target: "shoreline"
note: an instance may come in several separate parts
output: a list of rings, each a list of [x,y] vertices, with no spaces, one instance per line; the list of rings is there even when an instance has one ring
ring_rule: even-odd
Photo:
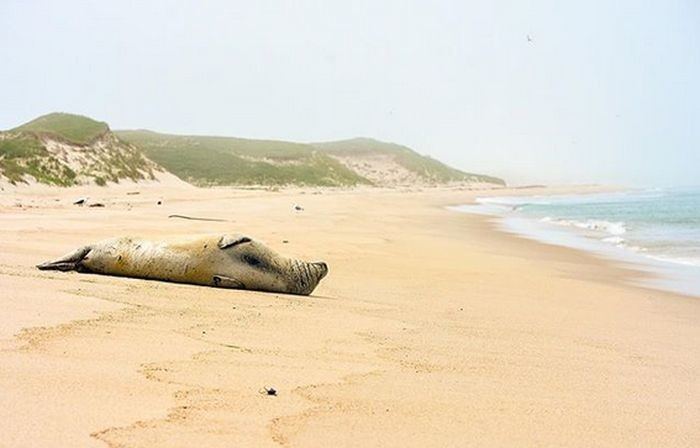
[[[32,341],[28,347],[0,351],[7,373],[0,381],[1,418],[13,426],[3,441],[12,444],[130,446],[200,443],[209,446],[307,446],[397,443],[402,445],[451,444],[470,439],[475,445],[550,444],[585,445],[692,444],[700,441],[700,433],[692,423],[700,417],[699,402],[687,400],[698,387],[699,362],[691,355],[700,334],[700,306],[690,297],[623,284],[621,280],[641,273],[573,249],[549,246],[502,232],[486,217],[452,212],[445,206],[482,196],[484,191],[358,192],[303,194],[299,192],[169,191],[144,189],[137,199],[112,192],[106,209],[77,208],[68,203],[74,192],[57,192],[35,199],[35,208],[5,211],[0,242],[6,250],[0,255],[0,282],[14,293],[12,307],[25,303],[34,314],[60,293],[69,299],[55,304],[66,315],[85,306],[70,299],[89,295],[116,307],[98,312],[100,317],[23,331],[22,341]],[[81,274],[37,273],[31,266],[83,243],[121,232],[151,236],[201,232],[204,228],[211,233],[249,228],[277,251],[328,261],[332,271],[313,297],[306,298]],[[195,223],[165,218],[174,212],[205,216],[228,213],[235,223]],[[257,393],[262,386],[277,387],[280,396],[268,399]],[[293,202],[303,203],[304,213],[292,213]],[[166,197],[161,208],[154,205],[158,197]],[[22,301],[33,293],[37,302]]]
[[[679,262],[656,255],[645,253],[642,249],[636,250],[607,241],[614,232],[601,239],[601,235],[588,235],[575,226],[556,226],[548,221],[554,218],[537,219],[539,217],[515,212],[521,203],[509,204],[515,196],[481,196],[467,204],[447,207],[456,212],[488,216],[493,219],[495,230],[500,231],[547,245],[552,245],[587,252],[599,258],[637,270],[642,274],[642,279],[637,276],[629,283],[632,285],[665,291],[700,298],[700,285],[697,281],[697,277],[700,272],[700,267]],[[538,200],[549,196],[558,197],[574,197],[615,193],[621,193],[626,191],[613,190],[607,191],[524,196],[517,196]],[[625,223],[611,223],[607,221],[600,221],[605,224],[619,226]]]

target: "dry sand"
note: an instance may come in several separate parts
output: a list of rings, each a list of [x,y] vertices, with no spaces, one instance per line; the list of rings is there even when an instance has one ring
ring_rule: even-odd
[[[496,231],[486,217],[449,212],[444,206],[469,202],[477,193],[465,191],[367,192],[268,192],[221,189],[203,190],[176,184],[64,190],[34,188],[0,192],[0,446],[230,447],[235,446],[700,446],[700,300],[633,286],[624,281],[637,273],[581,252],[539,244]],[[123,234],[151,237],[244,231],[288,255],[328,261],[331,271],[311,298],[239,291],[74,273],[40,272],[32,266],[92,241]],[[107,205],[103,208],[76,207],[70,201],[83,194]],[[224,218],[234,222],[201,222],[167,218],[171,214]],[[277,398],[259,393],[264,386],[279,390]],[[296,213],[291,204],[300,202],[306,210]]]

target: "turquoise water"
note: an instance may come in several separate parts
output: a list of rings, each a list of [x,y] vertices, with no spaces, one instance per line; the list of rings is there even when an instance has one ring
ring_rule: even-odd
[[[505,230],[548,243],[569,246],[592,251],[611,257],[642,264],[659,275],[656,284],[677,291],[700,296],[700,188],[671,188],[615,193],[582,195],[519,197],[495,197],[478,199],[479,207],[467,206],[457,208],[462,211],[492,214],[502,217],[501,224]]]

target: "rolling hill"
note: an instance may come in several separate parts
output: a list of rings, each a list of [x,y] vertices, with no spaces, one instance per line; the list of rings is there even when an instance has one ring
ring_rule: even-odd
[[[155,173],[164,169],[185,181],[200,186],[318,186],[349,187],[363,185],[385,187],[410,186],[432,186],[450,184],[485,184],[497,186],[506,184],[499,178],[462,172],[404,146],[366,138],[317,143],[304,143],[209,136],[172,135],[143,130],[111,131],[107,124],[84,116],[52,112],[8,131],[0,132],[0,180],[14,184],[35,182],[63,186],[91,183],[101,185],[126,179],[135,181],[156,179]]]
[[[108,132],[110,127],[106,123],[97,121],[87,117],[72,114],[62,113],[52,113],[37,118],[14,129],[14,131],[22,131],[39,135],[49,135],[55,137],[60,137],[72,143],[86,145]]]
[[[356,138],[354,139],[313,144],[313,146],[333,157],[341,163],[378,186],[419,185],[435,185],[455,183],[476,183],[500,185],[506,185],[503,180],[495,177],[479,174],[462,172],[428,156],[424,156],[405,146],[380,141],[368,138]]]
[[[144,130],[129,131],[115,131],[120,138],[133,144],[143,151],[145,155],[184,180],[199,185],[270,185],[345,186],[370,185],[386,187],[426,185],[441,185],[453,183],[506,185],[503,180],[489,176],[462,172],[429,157],[420,155],[408,147],[365,138],[340,141],[308,144],[280,141],[246,139],[227,137],[167,135]]]
[[[369,181],[326,154],[307,144],[267,140],[257,140],[227,137],[170,135],[140,130],[138,131],[116,131],[120,138],[133,144],[142,150],[144,154],[183,180],[200,186],[213,185],[261,185],[352,186],[371,183]]]
[[[61,186],[70,186],[80,184],[93,183],[104,185],[108,182],[118,182],[123,179],[136,181],[155,178],[154,171],[161,169],[149,160],[134,146],[120,140],[111,132],[107,124],[77,115],[61,113],[53,113],[38,118],[8,131],[0,132],[0,175],[13,184],[35,182]]]

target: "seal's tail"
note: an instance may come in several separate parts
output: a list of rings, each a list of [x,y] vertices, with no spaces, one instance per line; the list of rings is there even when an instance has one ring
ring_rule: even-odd
[[[92,249],[90,246],[84,246],[56,260],[43,263],[35,266],[41,270],[53,270],[66,271],[79,270],[81,262]]]

